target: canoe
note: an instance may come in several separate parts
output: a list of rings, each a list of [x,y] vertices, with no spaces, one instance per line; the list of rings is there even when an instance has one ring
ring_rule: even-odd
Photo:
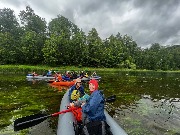
[[[62,81],[58,82],[54,81],[53,83],[52,81],[52,85],[66,86],[71,86],[75,84],[75,81]]]
[[[59,115],[58,123],[57,134],[58,135],[75,135],[74,126],[73,127],[73,122],[75,122],[75,118],[74,118],[72,113],[67,113]],[[108,124],[110,127],[110,129],[113,134],[114,135],[127,135],[127,134],[116,122],[107,112],[108,111],[103,111],[105,112],[106,120]],[[68,103],[69,105],[68,92],[70,91],[67,91],[63,97],[61,103],[60,107],[60,111],[66,110],[67,108]]]
[[[26,80],[30,82],[37,81],[43,81],[50,82],[48,81],[52,79],[47,78],[26,78]]]
[[[55,77],[53,76],[49,76],[37,75],[38,76],[27,75],[26,78],[31,79],[55,79]]]

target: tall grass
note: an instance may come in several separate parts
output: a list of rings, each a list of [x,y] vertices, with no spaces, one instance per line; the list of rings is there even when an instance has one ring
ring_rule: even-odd
[[[101,68],[85,67],[81,67],[69,66],[53,67],[48,66],[44,65],[38,65],[34,66],[30,65],[0,65],[0,73],[6,74],[13,73],[11,74],[22,73],[30,73],[34,71],[36,72],[40,72],[42,73],[50,69],[54,70],[55,71],[87,71],[94,72],[92,71],[101,72],[105,72],[109,71],[117,73],[118,72],[123,72],[127,74],[137,74],[137,72],[140,72],[142,74],[153,74],[162,73],[166,74],[167,73],[180,73],[180,71],[158,71],[142,70],[135,70],[127,69],[111,68]]]

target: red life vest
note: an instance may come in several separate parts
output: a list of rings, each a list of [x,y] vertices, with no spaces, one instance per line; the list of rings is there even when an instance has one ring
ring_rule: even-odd
[[[81,122],[82,120],[82,108],[79,108],[75,110],[72,110],[72,112],[74,116],[77,121],[77,122]],[[73,107],[72,106],[72,108],[73,108]]]

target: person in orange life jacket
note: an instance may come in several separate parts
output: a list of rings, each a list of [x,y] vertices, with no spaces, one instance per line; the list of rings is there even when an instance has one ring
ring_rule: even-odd
[[[98,84],[97,80],[93,80],[95,79],[89,81],[89,89],[91,94],[86,103],[82,103],[81,107],[82,107],[83,116],[82,117],[84,126],[83,131],[85,135],[104,135],[106,132],[105,128],[106,124],[106,118],[104,112],[104,104],[105,100],[103,95],[102,94],[98,89]]]
[[[82,79],[78,78],[77,77],[75,85],[73,85],[70,89],[68,94],[70,102],[77,101],[80,96],[81,97],[85,94],[84,90],[84,86],[83,88],[81,80]],[[75,97],[76,96],[72,95],[75,90],[76,92],[74,93],[78,95],[79,93],[79,97]]]
[[[62,77],[60,73],[57,73],[56,76],[56,82],[58,82],[63,81]]]

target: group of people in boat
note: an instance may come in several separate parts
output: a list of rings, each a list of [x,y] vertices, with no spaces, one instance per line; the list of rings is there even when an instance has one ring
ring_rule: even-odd
[[[75,79],[80,78],[82,79],[83,77],[88,78],[88,76],[89,78],[88,73],[84,73],[84,71],[81,71],[79,75],[77,74],[79,73],[72,71],[74,72],[66,71],[65,75],[64,75],[59,72],[55,72],[55,75],[54,75],[57,82],[60,81],[70,81]],[[92,77],[96,75],[96,72],[93,72],[92,76],[91,74]]]
[[[89,81],[89,89],[90,95],[89,95],[85,92],[80,78],[79,77],[76,81],[75,85],[73,85],[70,89],[68,94],[70,103],[70,107],[77,107],[78,109],[73,111],[73,113],[78,123],[77,125],[79,126],[78,133],[76,134],[83,135],[112,135],[109,125],[106,122],[106,118],[104,113],[104,109],[105,99],[103,93],[99,90],[98,89],[98,81],[93,79]]]
[[[68,81],[79,78],[83,78],[83,77],[87,78],[89,77],[88,73],[83,71],[79,72],[75,71],[69,72],[71,71],[67,71],[63,74],[62,74],[59,72],[54,71],[51,69],[50,69],[45,73],[44,72],[43,76],[52,77],[50,76],[55,76],[57,81]],[[33,76],[38,76],[38,74],[34,71],[30,74]],[[97,76],[96,72],[92,72],[94,73],[90,76],[92,77]]]

